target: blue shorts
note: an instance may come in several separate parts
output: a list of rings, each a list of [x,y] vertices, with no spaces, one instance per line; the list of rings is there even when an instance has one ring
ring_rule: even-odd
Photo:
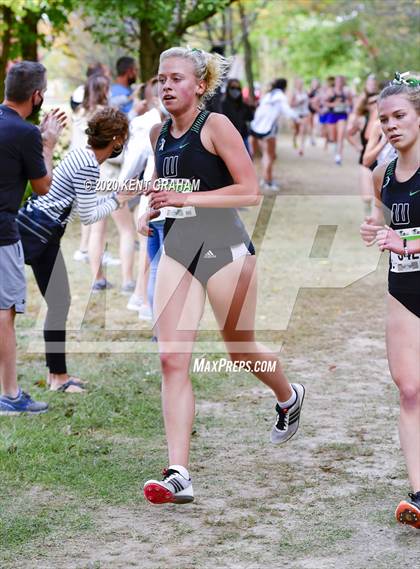
[[[327,118],[326,122],[329,124],[335,124],[340,121],[346,121],[348,117],[347,113],[340,113],[330,112],[332,113],[327,113]]]
[[[324,113],[319,115],[319,120],[320,124],[326,124],[327,122],[328,114],[330,113]]]

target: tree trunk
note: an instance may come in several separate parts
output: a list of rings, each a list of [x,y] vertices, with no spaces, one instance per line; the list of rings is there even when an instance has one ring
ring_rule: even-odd
[[[170,47],[169,43],[164,38],[159,40],[152,33],[148,22],[144,20],[140,20],[139,23],[140,32],[139,53],[140,75],[142,81],[144,82],[152,78],[157,73],[159,62],[159,56],[161,52]]]
[[[370,67],[372,71],[379,75],[382,70],[378,60],[379,50],[376,46],[372,45],[368,38],[366,34],[362,31],[358,30],[352,33],[357,39],[361,41],[362,45],[364,46],[368,53],[368,55],[371,60],[371,65]]]
[[[238,1],[238,7],[240,16],[242,33],[242,37],[244,48],[245,70],[246,75],[249,88],[249,102],[254,103],[255,99],[254,84],[252,66],[252,49],[249,38],[249,28],[248,17],[246,13],[245,9],[241,1]]]
[[[224,54],[227,55],[226,51],[227,39],[227,25],[226,10],[225,10],[221,13],[221,17],[222,23],[220,33],[220,40],[219,40],[224,50]]]
[[[233,34],[233,11],[231,6],[226,7],[227,17],[227,39],[229,46],[229,55],[231,56],[235,55],[236,51],[235,48],[235,44]]]
[[[11,41],[12,31],[12,27],[13,21],[11,8],[3,5],[2,10],[2,21],[5,28],[1,43],[0,68],[0,101],[2,101],[4,97],[4,83],[6,75],[6,71],[9,58]]]
[[[22,21],[22,30],[19,35],[19,39],[21,43],[21,54],[23,60],[32,61],[38,61],[38,34],[37,25],[40,18],[40,13],[28,11]]]

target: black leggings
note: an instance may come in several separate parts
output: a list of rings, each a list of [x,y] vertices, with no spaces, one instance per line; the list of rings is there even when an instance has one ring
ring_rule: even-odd
[[[40,257],[32,263],[33,272],[40,291],[46,301],[48,309],[44,327],[44,333],[46,364],[50,372],[56,374],[67,374],[65,350],[66,330],[66,323],[71,301],[68,277],[60,245],[55,243],[49,245]]]

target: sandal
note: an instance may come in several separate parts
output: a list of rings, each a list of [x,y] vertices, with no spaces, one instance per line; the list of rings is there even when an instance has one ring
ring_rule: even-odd
[[[80,391],[71,391],[68,393],[82,393],[86,391],[84,387],[84,383],[75,379],[70,377],[69,380],[56,389],[49,389],[52,391],[64,393],[72,386],[76,387],[80,389]]]

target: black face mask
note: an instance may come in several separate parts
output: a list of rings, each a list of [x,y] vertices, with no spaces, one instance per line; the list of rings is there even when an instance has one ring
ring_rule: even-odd
[[[128,79],[128,83],[130,86],[136,82],[136,77],[132,77]]]
[[[232,99],[237,100],[241,97],[241,90],[238,88],[231,88],[227,91],[229,95]]]
[[[38,115],[40,111],[44,101],[43,97],[40,95],[41,100],[40,103],[36,104],[32,103],[32,111],[30,115],[28,116],[26,120],[30,122],[38,122]]]
[[[118,147],[114,147],[112,152],[109,158],[115,158],[119,156],[122,152],[124,148],[124,146],[122,145],[118,145]]]

